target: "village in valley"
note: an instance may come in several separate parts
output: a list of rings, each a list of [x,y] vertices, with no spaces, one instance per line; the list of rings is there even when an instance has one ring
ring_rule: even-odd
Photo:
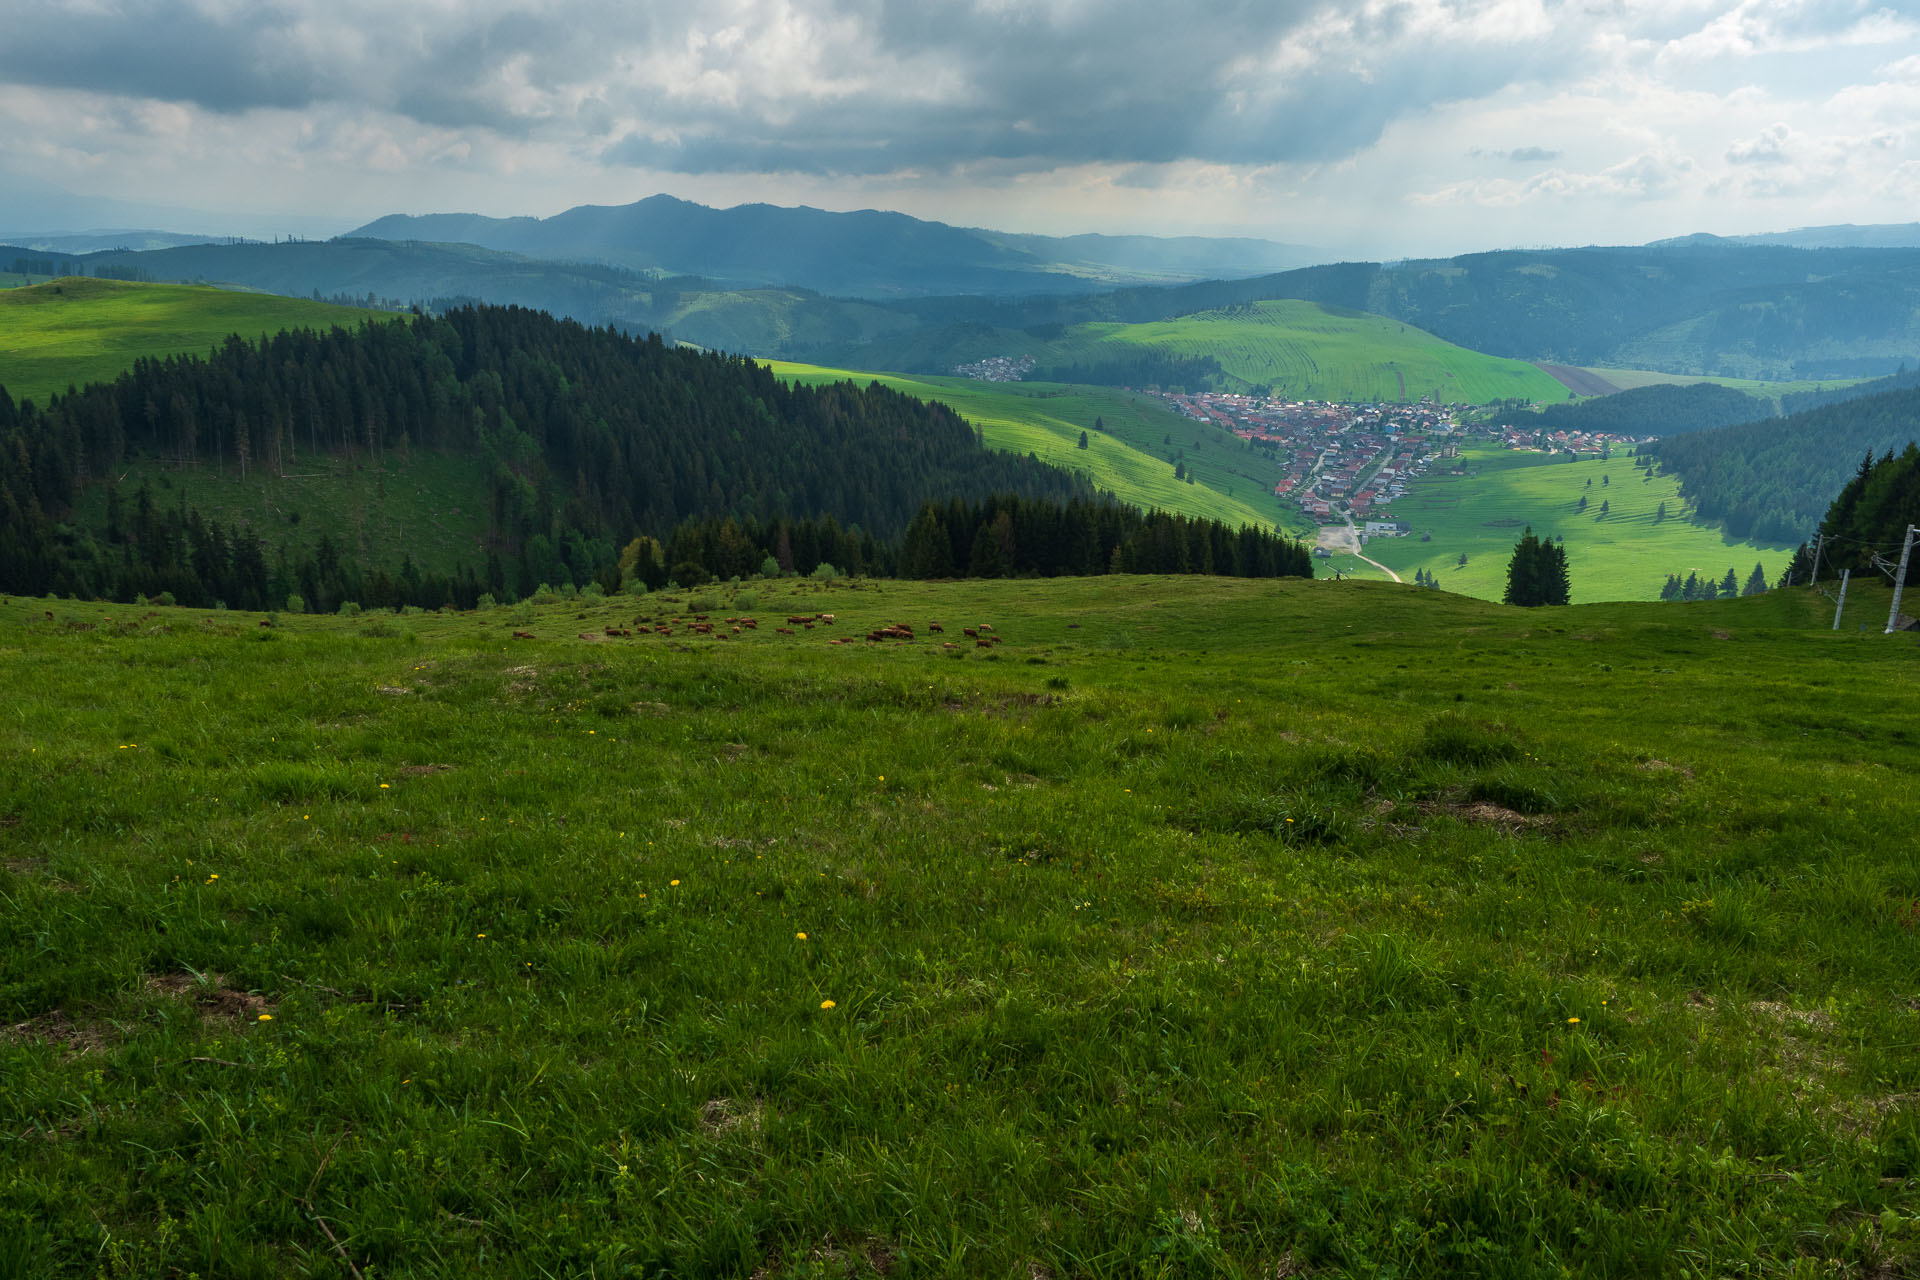
[[[1389,505],[1406,493],[1410,482],[1435,468],[1458,469],[1461,441],[1469,430],[1477,437],[1488,434],[1510,449],[1602,456],[1640,442],[1636,437],[1603,433],[1547,432],[1532,428],[1463,423],[1456,406],[1424,401],[1409,403],[1348,403],[1288,400],[1217,392],[1154,392],[1148,392],[1185,417],[1230,431],[1252,447],[1272,453],[1282,472],[1272,492],[1321,524],[1350,525],[1363,536],[1403,536],[1413,531],[1407,521],[1394,519]]]

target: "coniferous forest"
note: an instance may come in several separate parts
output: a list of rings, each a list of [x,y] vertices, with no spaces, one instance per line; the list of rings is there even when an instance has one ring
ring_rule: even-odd
[[[1899,389],[1777,418],[1664,438],[1655,447],[1662,473],[1675,474],[1698,519],[1721,522],[1732,537],[1787,541],[1801,538],[1820,521],[1834,495],[1846,483],[1852,459],[1900,447],[1920,432],[1920,389]]]
[[[1890,449],[1878,459],[1868,453],[1834,499],[1820,525],[1819,577],[1831,578],[1848,568],[1858,575],[1885,567],[1891,576],[1909,525],[1920,525],[1920,445],[1910,441],[1898,455]],[[1814,547],[1809,543],[1800,545],[1783,578],[1801,584],[1810,581],[1815,571]],[[1920,585],[1920,553],[1910,558],[1905,581],[1907,586]]]
[[[209,357],[144,360],[118,379],[35,405],[0,396],[0,592],[126,599],[170,593],[181,604],[277,607],[296,594],[308,609],[330,610],[342,603],[469,607],[482,596],[524,598],[539,587],[743,575],[766,568],[881,574],[934,567],[976,576],[1122,571],[1311,574],[1305,550],[1269,535],[1132,510],[1096,496],[1081,478],[1031,459],[986,449],[959,415],[877,385],[790,386],[747,359],[687,350],[518,308],[465,307],[440,316],[227,343]],[[105,528],[81,528],[72,515],[86,487],[109,484],[132,456],[238,471],[288,468],[314,453],[376,459],[423,449],[478,455],[488,469],[490,505],[484,549],[450,575],[421,574],[400,546],[362,564],[325,536],[309,551],[269,547],[251,527],[224,525],[191,508],[109,488]],[[929,499],[948,503],[935,517],[947,532],[948,557],[929,562],[900,540]],[[650,551],[620,562],[639,538]]]

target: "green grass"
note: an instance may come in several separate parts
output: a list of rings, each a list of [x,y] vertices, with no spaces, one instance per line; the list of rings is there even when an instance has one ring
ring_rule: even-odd
[[[1484,446],[1468,446],[1461,457],[1473,474],[1462,479],[1436,469],[1411,483],[1406,496],[1392,503],[1392,515],[1413,525],[1410,537],[1372,539],[1365,553],[1411,580],[1417,568],[1436,574],[1445,590],[1497,601],[1504,591],[1507,562],[1525,524],[1542,536],[1564,536],[1575,601],[1656,600],[1668,574],[1721,577],[1732,566],[1743,586],[1755,563],[1764,564],[1769,581],[1777,580],[1791,557],[1791,546],[1730,540],[1723,531],[1687,521],[1676,478],[1662,475],[1645,482],[1627,455],[1570,462],[1563,457]],[[1666,519],[1656,521],[1660,503],[1666,503]],[[1584,513],[1577,508],[1583,494],[1590,504]],[[1609,503],[1609,515],[1598,515],[1602,501]],[[1378,571],[1359,565],[1360,572],[1378,577]]]
[[[1297,300],[1262,301],[1151,324],[1076,324],[1062,337],[1030,352],[1043,364],[1084,363],[1123,357],[1145,346],[1183,357],[1213,357],[1230,376],[1260,388],[1276,386],[1289,397],[1343,401],[1410,401],[1428,397],[1447,403],[1485,403],[1509,397],[1555,403],[1571,397],[1564,385],[1527,362],[1490,356],[1454,345],[1420,329],[1381,316]]]
[[[477,615],[295,620],[38,601],[0,603],[0,894],[0,1273],[25,1276],[657,1276],[1902,1275],[1920,1260],[1920,942],[1915,830],[1914,640],[1819,630],[1825,601],[1797,592],[1717,604],[1520,611],[1382,583],[1103,579],[1002,584],[754,585],[752,593]],[[1001,648],[825,644],[828,632],[580,641],[576,634],[694,610],[838,613],[838,632],[895,620],[995,623]]]
[[[1583,371],[1605,379],[1623,391],[1653,385],[1690,385],[1707,382],[1727,387],[1774,402],[1777,406],[1782,396],[1789,394],[1830,390],[1856,385],[1866,379],[1774,381],[1726,377],[1673,374],[1648,370],[1590,367]]]
[[[1118,389],[1043,383],[994,383],[954,377],[868,373],[774,361],[765,363],[780,376],[807,385],[851,379],[862,384],[874,380],[918,398],[945,403],[978,428],[989,446],[1018,453],[1032,453],[1046,463],[1085,473],[1094,484],[1138,505],[1217,519],[1233,525],[1298,527],[1297,512],[1283,507],[1270,491],[1281,475],[1270,460],[1251,451],[1229,431],[1181,417],[1150,397]],[[1197,477],[1192,485],[1173,478],[1176,462],[1182,463]],[[1089,448],[1081,451],[1076,444],[1083,429],[1089,436]],[[1092,431],[1096,418],[1104,422],[1105,432]]]
[[[69,276],[49,283],[0,291],[0,383],[14,399],[44,401],[51,395],[93,382],[112,380],[141,357],[188,354],[203,355],[235,332],[249,339],[291,328],[356,325],[368,319],[390,319],[392,314],[336,306],[300,299],[195,286],[127,283]]]

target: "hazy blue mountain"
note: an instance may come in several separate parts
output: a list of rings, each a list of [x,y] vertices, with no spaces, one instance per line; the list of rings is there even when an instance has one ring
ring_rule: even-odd
[[[20,245],[53,237],[132,235],[115,229],[142,229],[144,235],[171,233],[190,239],[236,237],[335,236],[349,224],[347,219],[322,215],[261,213],[235,210],[214,211],[76,194],[59,186],[19,174],[0,170],[0,241]],[[82,251],[78,245],[61,245],[64,251]],[[127,238],[131,247],[149,247]]]
[[[1080,292],[1121,284],[1253,275],[1313,260],[1311,250],[1259,240],[1086,235],[1060,238],[960,228],[886,211],[837,212],[756,204],[716,209],[659,194],[626,206],[579,206],[549,218],[489,218],[472,214],[390,215],[353,231],[360,238],[472,244],[544,259],[600,262],[645,272],[700,276],[731,285],[789,285],[835,294],[866,297]]]
[[[1658,246],[1697,244],[1773,245],[1802,248],[1881,248],[1920,247],[1920,223],[1899,224],[1840,224],[1737,236],[1716,236],[1704,233],[1653,243]]]

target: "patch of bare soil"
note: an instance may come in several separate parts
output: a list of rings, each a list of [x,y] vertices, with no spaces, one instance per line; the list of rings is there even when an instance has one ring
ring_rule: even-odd
[[[400,777],[415,777],[424,776],[452,771],[456,767],[449,764],[432,763],[432,764],[402,766],[398,772]]]
[[[189,1000],[198,1007],[204,1019],[257,1020],[261,1014],[270,1012],[273,1006],[265,997],[226,986],[221,975],[209,972],[202,979],[190,974],[168,974],[149,976],[146,981],[148,989],[170,997]]]
[[[105,1027],[97,1023],[77,1023],[62,1010],[56,1009],[30,1020],[0,1029],[0,1037],[15,1043],[37,1043],[60,1046],[75,1055],[100,1051],[109,1043],[111,1037]]]
[[[1651,773],[1676,773],[1684,778],[1691,779],[1694,775],[1693,769],[1683,766],[1677,765],[1658,759],[1654,759],[1642,762],[1638,766],[1641,770]]]
[[[1551,815],[1526,815],[1483,800],[1466,803],[1451,802],[1421,805],[1422,810],[1431,813],[1442,813],[1473,824],[1497,827],[1509,831],[1534,830],[1545,828],[1552,824]]]

